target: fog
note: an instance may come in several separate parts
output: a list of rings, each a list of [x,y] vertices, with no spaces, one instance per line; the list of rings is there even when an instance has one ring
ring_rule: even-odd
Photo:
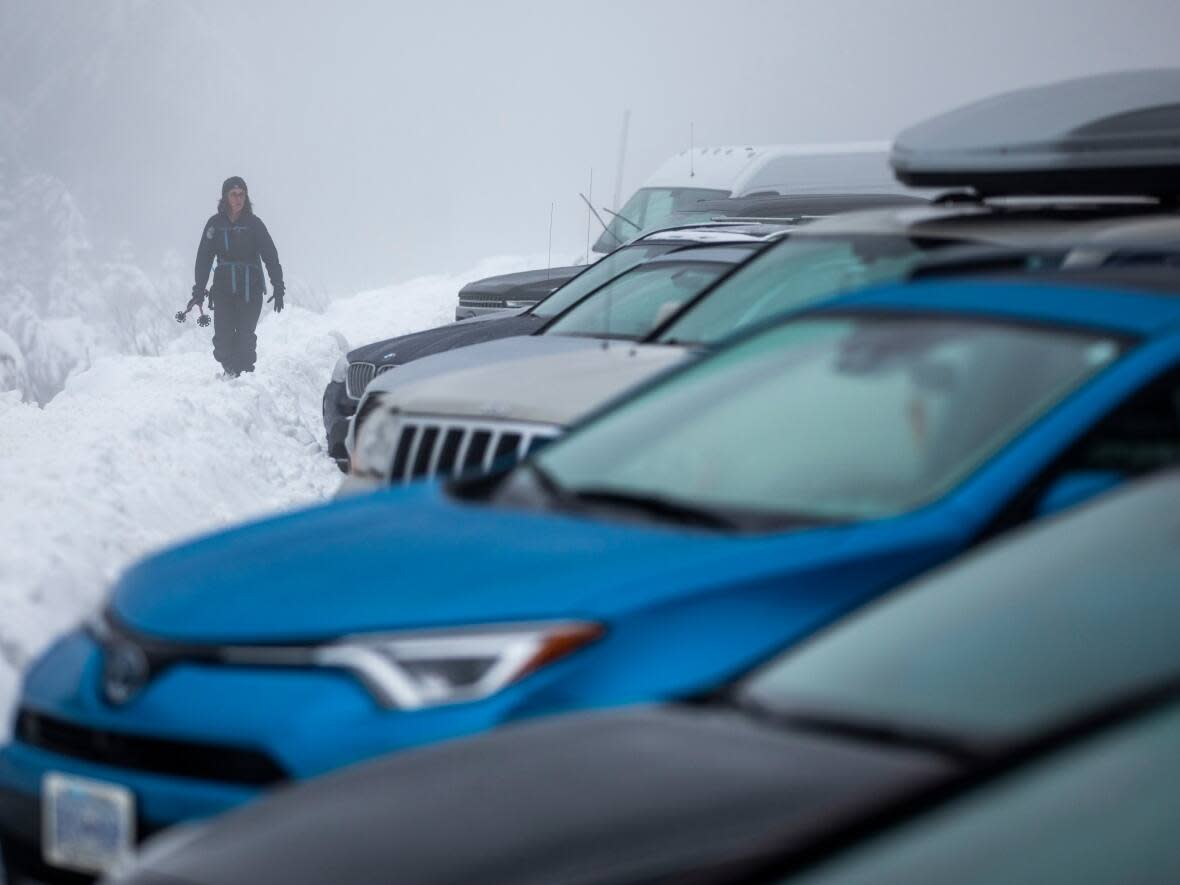
[[[886,138],[921,117],[999,90],[1085,73],[1177,63],[1180,5],[1173,0],[993,0],[971,3],[936,0],[728,0],[724,3],[653,0],[435,2],[230,2],[226,0],[0,0],[0,157],[25,174],[45,173],[60,179],[73,197],[97,254],[118,247],[142,265],[155,267],[169,250],[187,268],[225,176],[244,175],[258,212],[272,230],[289,277],[332,293],[463,267],[494,254],[546,254],[552,207],[554,263],[566,263],[585,247],[588,218],[577,192],[593,187],[594,203],[612,205],[619,190],[624,198],[665,158],[694,142],[698,145]],[[623,112],[631,119],[621,180],[616,179]]]

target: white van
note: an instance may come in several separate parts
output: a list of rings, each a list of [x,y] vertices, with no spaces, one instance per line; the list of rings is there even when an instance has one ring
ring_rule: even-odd
[[[592,248],[603,254],[640,235],[670,224],[674,213],[689,212],[697,201],[765,194],[832,193],[901,193],[907,189],[896,180],[889,164],[889,141],[824,144],[701,147],[683,151],[667,160],[620,209]]]
[[[665,162],[606,224],[606,228],[591,248],[602,255],[638,237],[663,228],[708,221],[730,212],[719,212],[715,203],[697,213],[693,207],[700,202],[762,194],[893,194],[918,193],[898,182],[889,165],[889,141],[850,143],[703,147],[683,151]],[[472,281],[460,289],[456,321],[535,303],[585,269],[581,265],[519,272]]]

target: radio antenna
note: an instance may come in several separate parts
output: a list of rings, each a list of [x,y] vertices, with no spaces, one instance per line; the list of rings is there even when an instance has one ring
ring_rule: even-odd
[[[586,251],[585,255],[586,263],[590,264],[590,248],[591,220],[590,213],[587,217]],[[584,198],[590,208],[590,212],[593,213],[592,200],[593,176],[593,168],[590,168],[590,174],[588,191],[588,195]]]
[[[613,207],[617,211],[622,207],[622,186],[630,117],[631,111],[627,108],[623,113],[623,118],[619,146],[618,161],[616,175]]]
[[[579,197],[585,202],[588,208],[588,212],[596,219],[603,228],[604,232],[610,234],[621,246],[625,241],[614,233],[594,208],[592,204],[585,194],[579,193]]]
[[[551,259],[552,249],[552,243],[553,223],[555,203],[551,201],[551,206],[549,224],[548,249],[547,254],[547,269],[546,280],[549,281],[552,263]]]

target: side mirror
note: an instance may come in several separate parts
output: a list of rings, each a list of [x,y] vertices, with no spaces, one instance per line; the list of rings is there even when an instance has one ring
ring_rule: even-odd
[[[1052,482],[1040,500],[1036,509],[1037,518],[1062,511],[1103,493],[1119,485],[1126,479],[1125,475],[1117,471],[1099,470],[1078,470],[1065,473]]]

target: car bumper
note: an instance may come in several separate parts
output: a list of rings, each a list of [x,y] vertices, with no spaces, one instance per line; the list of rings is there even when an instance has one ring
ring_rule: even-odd
[[[328,452],[342,470],[347,471],[349,458],[345,444],[345,440],[351,419],[355,413],[357,402],[348,396],[343,382],[332,381],[327,386],[323,397],[322,408]]]
[[[510,719],[530,692],[517,686],[484,701],[411,711],[383,709],[354,676],[335,669],[269,668],[175,662],[162,671],[126,707],[112,707],[99,695],[103,653],[90,635],[78,630],[58,641],[27,673],[19,709],[95,737],[87,742],[57,743],[14,729],[14,739],[0,750],[0,838],[24,859],[40,857],[41,788],[46,775],[55,772],[126,787],[134,796],[137,836],[141,838],[179,822],[211,816],[245,803],[273,785],[224,781],[183,772],[199,749],[214,747],[226,753],[249,751],[273,760],[287,780],[300,780],[385,753],[482,731]],[[165,763],[169,769],[138,767],[138,762],[105,758],[122,739],[184,745]]]

